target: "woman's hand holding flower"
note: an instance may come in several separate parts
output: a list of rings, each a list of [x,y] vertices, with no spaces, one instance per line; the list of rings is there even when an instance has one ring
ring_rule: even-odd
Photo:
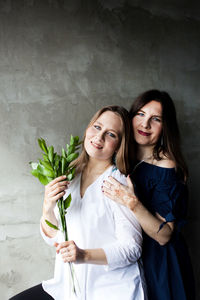
[[[66,242],[59,243],[55,243],[56,251],[58,253],[60,253],[64,262],[84,263],[85,262],[85,258],[86,252],[82,249],[78,248],[74,241],[64,241]]]
[[[46,212],[54,209],[55,206],[57,201],[62,197],[63,197],[68,186],[69,182],[63,179],[67,179],[65,175],[62,176],[58,177],[53,180],[48,184],[45,186],[44,203],[44,211]]]
[[[124,185],[119,182],[115,179],[113,177],[109,176],[109,181],[104,181],[102,188],[103,193],[109,198],[120,204],[121,204],[127,207],[133,211],[139,202],[138,198],[135,195],[134,189],[133,185],[129,176],[127,178],[127,186]]]

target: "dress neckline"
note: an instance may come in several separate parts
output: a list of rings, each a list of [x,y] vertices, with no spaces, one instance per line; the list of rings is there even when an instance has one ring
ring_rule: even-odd
[[[169,170],[175,170],[175,167],[170,168],[166,167],[159,166],[149,163],[145,161],[141,161],[141,163],[143,163],[147,165],[159,168]]]

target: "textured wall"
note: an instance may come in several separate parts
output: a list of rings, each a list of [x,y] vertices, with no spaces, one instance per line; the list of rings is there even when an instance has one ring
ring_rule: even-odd
[[[198,176],[200,169],[200,155],[199,151],[200,131],[199,119],[200,111],[199,101],[200,89],[200,17],[197,6],[191,1],[152,1],[117,1],[106,0],[102,1],[60,0],[39,1],[29,0],[0,0],[0,130],[1,134],[0,155],[1,178],[0,183],[0,283],[1,299],[6,300],[11,295],[51,277],[53,272],[53,264],[54,250],[47,246],[40,237],[38,226],[42,208],[43,188],[30,174],[29,160],[37,160],[39,153],[37,138],[41,136],[47,140],[49,144],[64,145],[70,134],[81,135],[90,118],[97,109],[107,104],[119,104],[129,108],[133,98],[139,93],[150,88],[166,89],[173,97],[178,110],[178,116],[183,136],[183,148],[191,172],[189,219],[185,234],[194,265],[196,278],[199,286],[200,265],[199,261],[200,239],[197,229],[200,225]]]

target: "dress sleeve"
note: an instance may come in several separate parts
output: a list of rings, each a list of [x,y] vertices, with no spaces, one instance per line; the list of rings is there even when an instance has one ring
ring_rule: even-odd
[[[141,227],[134,214],[127,208],[107,198],[110,202],[110,206],[114,218],[115,230],[115,235],[116,241],[108,245],[102,247],[106,255],[107,260],[108,264],[105,269],[109,270],[124,267],[134,263],[140,258],[142,250],[142,232]],[[118,181],[120,179],[115,177]]]
[[[152,200],[152,204],[155,212],[159,213],[166,220],[160,226],[158,230],[161,230],[164,225],[168,222],[172,222],[174,221],[176,225],[178,230],[179,230],[181,226],[185,223],[187,208],[187,204],[188,194],[186,186],[183,182],[172,176],[171,180],[162,181],[156,184],[153,193]]]

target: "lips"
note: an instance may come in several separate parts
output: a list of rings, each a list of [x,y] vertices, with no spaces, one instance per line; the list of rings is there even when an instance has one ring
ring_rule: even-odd
[[[97,149],[102,149],[104,147],[99,144],[91,141],[92,146]]]
[[[140,130],[138,130],[138,133],[143,136],[150,136],[152,134],[150,133],[144,132]]]

